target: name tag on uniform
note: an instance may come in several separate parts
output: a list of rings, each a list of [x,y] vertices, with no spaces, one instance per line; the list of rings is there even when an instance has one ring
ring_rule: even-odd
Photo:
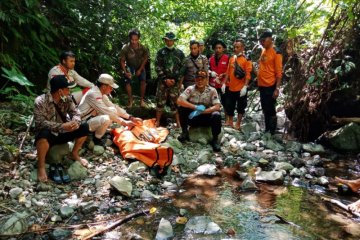
[[[226,65],[228,63],[224,61],[225,62],[222,62],[220,63]]]

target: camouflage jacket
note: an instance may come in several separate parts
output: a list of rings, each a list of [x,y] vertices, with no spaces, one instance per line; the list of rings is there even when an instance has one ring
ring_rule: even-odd
[[[185,57],[184,53],[180,50],[176,48],[170,49],[166,47],[164,47],[157,52],[155,67],[156,71],[158,75],[158,80],[163,81],[166,79],[173,79],[177,82],[181,76],[181,68],[183,61]]]
[[[50,92],[37,97],[35,100],[34,114],[35,126],[35,130],[38,132],[43,129],[48,129],[54,134],[63,133],[66,131],[62,127],[63,122],[61,116],[57,111],[55,107],[55,103]],[[73,120],[79,123],[81,122],[80,114],[79,110],[75,106],[70,96],[65,103],[61,101],[57,104],[58,108],[67,121]]]

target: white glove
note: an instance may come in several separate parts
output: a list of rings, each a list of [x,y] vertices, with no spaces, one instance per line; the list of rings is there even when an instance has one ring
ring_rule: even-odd
[[[242,97],[246,95],[247,91],[247,86],[245,86],[241,89],[240,93],[240,97]]]
[[[221,84],[221,82],[219,78],[217,76],[214,81],[219,84]]]
[[[221,88],[222,95],[223,94],[225,94],[225,91],[226,87],[224,83]]]
[[[217,77],[217,73],[213,71],[211,71],[210,74],[210,76],[214,78]]]

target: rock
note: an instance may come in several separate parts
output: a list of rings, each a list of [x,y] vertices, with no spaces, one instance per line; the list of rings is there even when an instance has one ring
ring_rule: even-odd
[[[301,143],[299,143],[294,141],[290,141],[286,143],[286,151],[291,152],[295,152],[300,153],[300,152],[302,148],[302,147]]]
[[[12,199],[17,199],[19,196],[23,191],[23,189],[18,187],[14,188],[13,188],[9,191],[9,195],[10,195]]]
[[[207,235],[220,233],[222,232],[221,228],[218,226],[219,225],[213,222],[211,222],[209,223],[208,224],[204,233],[205,234]]]
[[[83,203],[82,202],[80,206],[81,210],[82,213],[87,214],[97,211],[99,207],[94,201],[90,201],[90,202]]]
[[[15,158],[13,154],[9,151],[5,149],[2,149],[0,152],[0,161],[2,161],[10,163],[16,160],[15,159]]]
[[[251,178],[249,178],[249,177],[245,179],[242,183],[240,187],[243,190],[249,191],[253,190],[257,190],[258,188]]]
[[[209,216],[196,216],[189,219],[189,220],[186,224],[184,231],[188,233],[204,233],[209,223],[212,222]]]
[[[175,190],[179,187],[174,183],[166,181],[164,181],[162,185],[161,183],[161,187],[167,189],[168,191],[173,190]]]
[[[263,158],[261,158],[258,162],[261,167],[266,167],[269,163],[269,161]]]
[[[110,232],[106,232],[104,235],[104,240],[117,240],[122,239],[122,233],[116,231],[112,231]]]
[[[199,166],[199,164],[201,164],[208,163],[211,159],[213,155],[213,154],[210,150],[206,149],[202,150],[201,150],[196,160]]]
[[[356,123],[350,123],[334,131],[325,134],[325,138],[328,143],[333,147],[339,150],[346,151],[359,151],[360,149],[360,125]]]
[[[145,200],[146,201],[150,201],[154,199],[158,199],[160,198],[159,196],[154,194],[150,191],[148,190],[144,190],[141,194],[141,199]]]
[[[134,172],[139,170],[142,171],[147,169],[147,166],[143,163],[139,161],[134,161],[136,162],[132,162],[129,166],[127,170],[129,172]]]
[[[163,218],[162,218],[159,224],[158,230],[155,239],[158,240],[165,240],[172,239],[174,235],[173,234],[173,229],[170,222],[167,220]]]
[[[69,168],[67,171],[69,176],[71,180],[78,180],[85,179],[88,175],[87,168],[83,167],[79,161],[75,161]]]
[[[329,181],[327,177],[325,176],[323,176],[319,178],[318,177],[317,182],[318,184],[323,186],[327,186],[329,183]]]
[[[261,171],[261,172],[256,174],[256,181],[260,181],[267,182],[275,184],[282,184],[284,180],[283,173],[280,171],[268,171],[270,172],[265,171]]]
[[[67,143],[63,144],[60,144],[52,146],[49,150],[46,157],[46,163],[51,164],[56,164],[61,163],[63,162],[63,158],[69,154],[70,153],[69,144]]]
[[[312,167],[309,169],[309,173],[314,176],[320,177],[325,175],[325,170],[324,168],[320,168]]]
[[[93,149],[93,150],[94,155],[100,156],[101,155],[105,152],[105,148],[102,146],[95,145]]]
[[[212,136],[211,127],[190,127],[189,130],[189,138],[191,142],[198,142],[202,144],[206,144],[210,142],[212,140]],[[202,139],[204,140],[201,140]]]
[[[301,177],[303,174],[301,170],[297,168],[293,168],[290,173],[290,176],[293,177]]]
[[[274,151],[283,151],[284,149],[284,147],[280,144],[274,140],[270,134],[264,134],[262,138],[264,146],[269,149],[273,150]]]
[[[237,174],[241,180],[244,180],[248,177],[248,173],[244,172],[236,171]]]
[[[50,237],[51,239],[56,240],[64,240],[69,239],[72,234],[73,233],[69,230],[61,229],[61,228],[59,229],[55,229],[55,230],[51,232]]]
[[[314,154],[319,153],[324,153],[325,151],[325,150],[322,145],[318,144],[311,143],[307,143],[302,145],[302,149],[307,152]]]
[[[303,159],[299,158],[296,157],[296,158],[291,159],[290,164],[297,168],[299,168],[305,166],[305,161]]]
[[[61,216],[57,215],[55,215],[51,217],[51,221],[54,222],[61,222],[62,220]]]
[[[60,209],[60,213],[61,217],[67,218],[70,217],[74,214],[74,209],[72,207],[66,206],[62,206]]]
[[[251,133],[260,131],[260,127],[257,122],[249,122],[251,123],[246,123],[241,126],[241,132],[246,136],[244,137],[249,138],[251,134]]]
[[[256,151],[257,150],[257,146],[256,146],[253,144],[247,143],[244,147],[243,149],[247,151]]]
[[[216,166],[212,164],[204,164],[202,165],[197,168],[195,173],[197,174],[204,175],[216,175],[217,171]]]
[[[36,188],[36,191],[40,192],[44,192],[51,191],[53,188],[54,187],[49,184],[43,183],[44,182],[39,182]]]
[[[274,162],[275,168],[274,170],[276,171],[281,170],[290,171],[295,168],[294,167],[294,165],[293,167],[290,163],[284,162]]]
[[[302,153],[302,155],[304,158],[308,158],[312,156],[311,155],[309,152],[306,152]]]
[[[131,182],[130,182],[123,177],[116,176],[109,181],[110,185],[112,186],[122,194],[129,197],[131,196],[132,188],[133,188]]]
[[[12,235],[21,234],[27,231],[28,227],[27,223],[27,219],[30,215],[26,212],[21,212],[23,213],[15,213],[8,216],[0,220],[0,235]]]
[[[164,142],[164,145],[170,147],[174,150],[175,153],[181,153],[183,148],[183,144],[181,142],[174,138],[168,138],[165,144]]]

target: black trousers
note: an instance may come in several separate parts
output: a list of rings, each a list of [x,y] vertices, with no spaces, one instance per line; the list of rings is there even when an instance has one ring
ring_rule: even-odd
[[[48,142],[50,146],[62,144],[66,143],[75,139],[83,137],[88,135],[90,131],[89,132],[89,127],[87,123],[85,122],[81,123],[78,129],[72,132],[61,133],[57,135],[55,135],[48,129],[43,129],[36,135],[35,140],[35,145],[38,140],[43,138],[47,139]]]
[[[276,85],[274,85],[270,87],[259,87],[260,94],[260,98],[262,110],[265,118],[265,131],[269,131],[273,133],[275,131],[276,127],[276,111],[275,107],[276,103],[276,99],[273,98],[273,94],[276,88]]]
[[[235,107],[236,109],[238,114],[242,114],[243,115],[247,106],[247,92],[245,96],[241,97],[240,96],[240,91],[232,92],[234,91],[229,91],[227,95],[227,99],[226,101],[227,105],[226,109],[229,116],[234,116]]]
[[[189,108],[180,107],[179,110],[179,114],[181,127],[183,132],[187,132],[188,130],[188,126],[200,127],[201,126],[211,126],[212,130],[212,133],[213,137],[217,137],[220,134],[221,130],[221,116],[219,112],[214,112],[210,114],[201,114],[191,119],[188,118],[189,115],[193,110]]]

